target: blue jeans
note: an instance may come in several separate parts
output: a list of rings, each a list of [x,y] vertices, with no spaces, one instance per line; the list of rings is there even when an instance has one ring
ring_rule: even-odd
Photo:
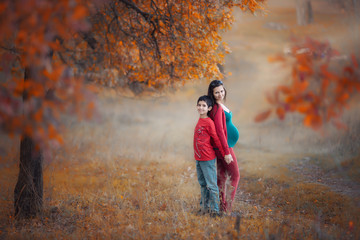
[[[217,177],[216,162],[216,158],[209,161],[196,161],[196,165],[198,181],[200,185],[201,189],[201,195],[200,206],[204,211],[208,210],[212,211],[219,212],[219,192],[217,184]]]

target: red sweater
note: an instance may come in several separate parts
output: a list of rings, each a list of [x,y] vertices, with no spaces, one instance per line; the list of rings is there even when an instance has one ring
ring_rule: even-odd
[[[217,135],[221,143],[222,148],[225,154],[226,155],[230,154],[229,148],[227,140],[227,134],[226,119],[225,114],[220,104],[214,104],[214,105],[210,113],[211,118],[214,122],[216,130]],[[214,148],[216,149],[217,145],[216,143],[212,141],[211,143]]]
[[[223,152],[220,141],[216,133],[214,122],[209,118],[199,118],[198,122],[195,128],[194,135],[194,143],[193,141],[194,149],[194,156],[196,160],[201,161],[207,161],[212,160],[216,158],[215,152],[211,143],[211,139],[214,143],[220,150],[223,155]]]

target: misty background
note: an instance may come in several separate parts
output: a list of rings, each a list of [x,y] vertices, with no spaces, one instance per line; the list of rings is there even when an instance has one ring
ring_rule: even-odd
[[[290,37],[295,36],[301,38],[308,36],[321,41],[329,41],[332,46],[344,54],[342,58],[347,59],[351,53],[357,50],[356,36],[352,37],[356,26],[348,25],[351,21],[344,10],[339,10],[338,5],[332,4],[328,1],[313,1],[314,23],[307,26],[298,26],[296,20],[295,1],[269,1],[265,16],[255,16],[240,11],[235,12],[235,22],[232,29],[224,35],[224,39],[229,45],[232,51],[226,58],[225,73],[232,73],[223,80],[228,93],[226,105],[233,111],[233,121],[240,133],[240,138],[235,150],[241,160],[240,150],[253,149],[261,151],[284,153],[311,154],[330,154],[337,161],[356,154],[359,149],[360,121],[359,106],[356,99],[349,110],[344,113],[344,121],[349,127],[349,131],[337,130],[331,125],[325,125],[323,131],[316,132],[303,126],[302,121],[303,117],[296,114],[289,114],[284,121],[278,120],[274,115],[268,120],[259,124],[253,121],[254,117],[269,106],[265,99],[265,93],[278,84],[285,83],[289,76],[290,69],[285,69],[279,64],[268,62],[267,57],[285,51],[290,45]],[[102,139],[106,142],[98,141],[99,146],[103,144],[109,147],[111,153],[121,157],[154,160],[164,160],[175,161],[180,160],[193,161],[192,141],[194,128],[198,117],[195,105],[198,97],[207,93],[207,86],[211,79],[195,83],[189,83],[175,91],[168,91],[160,96],[152,97],[125,97],[115,93],[103,93],[99,105],[100,121],[93,123],[74,123],[77,128],[83,129],[91,142],[95,139]],[[86,139],[78,139],[73,135],[74,144],[81,146]]]

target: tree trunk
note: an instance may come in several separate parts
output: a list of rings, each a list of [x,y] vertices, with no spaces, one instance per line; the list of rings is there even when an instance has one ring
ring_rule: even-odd
[[[42,170],[43,160],[41,150],[37,147],[31,137],[27,136],[23,136],[21,140],[20,147],[20,159],[18,180],[14,190],[14,200],[15,216],[18,218],[28,218],[33,217],[37,215],[42,211],[43,201],[43,168]],[[25,72],[24,81],[30,78],[30,70],[26,67]],[[26,101],[28,97],[26,92],[24,92],[23,97],[23,101]]]
[[[297,21],[298,25],[307,25],[313,22],[313,13],[312,9],[311,2],[310,0],[297,0],[296,3]]]
[[[357,55],[359,58],[360,54],[360,47],[358,43],[359,43],[360,39],[360,26],[359,28],[360,22],[360,1],[358,0],[352,0],[351,3],[352,3],[351,10],[352,20],[351,24],[352,28],[351,30],[354,40],[354,47],[355,45],[354,54]]]
[[[356,20],[360,20],[360,1],[358,0],[352,0],[353,3],[355,16]],[[359,21],[356,22],[359,23]]]

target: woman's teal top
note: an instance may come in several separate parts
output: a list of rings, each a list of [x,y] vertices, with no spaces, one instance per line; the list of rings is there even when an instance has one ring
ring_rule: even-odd
[[[236,128],[232,122],[232,112],[228,112],[224,111],[226,119],[227,135],[227,140],[229,147],[233,147],[235,145],[239,138],[239,132],[237,128]]]

